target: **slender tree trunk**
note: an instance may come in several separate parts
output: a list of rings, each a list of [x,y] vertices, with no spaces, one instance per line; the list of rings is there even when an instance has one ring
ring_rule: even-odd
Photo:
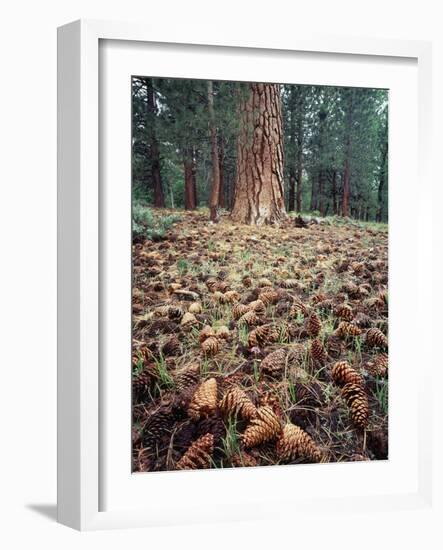
[[[383,213],[383,192],[385,187],[386,179],[386,161],[388,150],[388,145],[387,141],[383,147],[382,156],[381,166],[379,178],[378,193],[378,206],[376,218],[377,221],[380,222],[382,221]]]
[[[185,210],[194,210],[197,204],[196,195],[195,168],[195,163],[192,150],[189,148],[184,151],[184,174],[185,186],[184,184],[185,192]]]
[[[325,216],[324,201],[324,171],[322,168],[319,172],[318,179],[318,186],[319,204],[318,208],[321,216]]]
[[[226,203],[225,202],[225,192],[224,169],[224,149],[223,136],[219,136],[219,193],[218,204],[220,208],[225,208]]]
[[[343,180],[342,210],[342,217],[349,217],[350,207],[350,196],[351,192],[350,171],[350,162],[352,147],[351,136],[353,117],[354,89],[348,90],[349,100],[347,103],[346,126],[345,162]]]
[[[147,108],[148,112],[147,123],[148,139],[150,151],[151,169],[151,173],[154,196],[154,207],[164,207],[165,205],[164,195],[161,175],[160,162],[160,154],[158,141],[156,137],[155,118],[157,111],[156,98],[152,78],[145,79],[147,91]]]
[[[283,140],[281,110],[280,85],[274,84],[250,83],[249,88],[249,93],[247,98],[241,101],[240,108],[240,120],[241,124],[237,144],[237,163],[234,204],[231,216],[234,222],[256,225],[278,223],[286,217],[284,198],[283,169]]]
[[[333,215],[337,215],[338,210],[337,203],[337,181],[336,183],[337,174],[336,170],[333,170],[332,179],[332,197]]]
[[[220,179],[217,132],[215,117],[214,106],[213,82],[208,80],[207,89],[209,121],[210,129],[211,148],[212,180],[209,204],[210,216],[210,220],[214,222],[218,222],[218,210],[220,186]]]
[[[295,169],[292,165],[290,168],[289,175],[289,198],[288,211],[294,211],[295,209],[295,184],[296,180],[295,173]]]
[[[288,207],[288,211],[295,211],[295,193],[296,171],[295,163],[296,163],[296,122],[297,98],[297,88],[292,86],[290,94],[290,113],[289,142],[290,148],[289,148],[291,157],[289,160],[289,184]]]
[[[349,208],[350,186],[350,175],[349,158],[347,157],[345,161],[345,164],[343,178],[343,182],[342,205],[342,217],[349,217]]]
[[[318,204],[318,179],[314,173],[311,178],[312,185],[311,188],[311,201],[310,210],[312,211],[317,210]]]

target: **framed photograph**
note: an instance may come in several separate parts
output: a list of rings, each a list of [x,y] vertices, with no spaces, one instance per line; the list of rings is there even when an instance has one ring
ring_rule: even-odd
[[[429,141],[431,56],[429,43],[301,36],[277,43],[249,37],[203,39],[165,35],[139,25],[80,20],[58,29],[59,215],[58,499],[59,521],[78,530],[279,517],[333,509],[342,514],[357,505],[368,512],[431,505],[429,401],[424,390],[432,375],[417,342],[426,340],[426,328],[420,321],[426,307],[419,298],[426,292],[426,243],[431,229],[419,202],[430,185],[426,157]],[[413,377],[420,353],[422,378]]]

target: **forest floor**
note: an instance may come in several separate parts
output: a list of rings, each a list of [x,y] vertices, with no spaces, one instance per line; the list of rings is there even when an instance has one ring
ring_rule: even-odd
[[[387,357],[388,304],[388,226],[333,219],[298,229],[292,216],[281,227],[234,226],[225,215],[218,224],[208,224],[206,212],[167,211],[161,214],[178,214],[181,218],[157,241],[138,239],[133,246],[133,471],[153,471],[209,467],[214,468],[297,463],[372,460],[388,458],[388,380]]]

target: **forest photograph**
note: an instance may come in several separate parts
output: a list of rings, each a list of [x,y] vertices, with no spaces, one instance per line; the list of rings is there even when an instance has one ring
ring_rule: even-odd
[[[388,142],[389,92],[384,89],[269,83],[216,81],[133,76],[131,80],[132,132],[132,364],[122,368],[132,368],[132,472],[147,472],[386,460],[388,456]]]

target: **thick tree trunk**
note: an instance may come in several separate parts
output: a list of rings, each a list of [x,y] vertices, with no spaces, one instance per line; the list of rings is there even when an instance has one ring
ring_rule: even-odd
[[[278,223],[286,217],[283,183],[283,142],[281,109],[280,86],[276,84],[269,84],[251,83],[249,87],[249,96],[240,103],[240,117],[241,125],[237,145],[237,163],[234,204],[231,216],[234,222],[256,225]]]
[[[156,98],[152,78],[146,78],[148,119],[147,123],[148,139],[150,151],[151,169],[151,174],[154,198],[153,202],[155,207],[164,207],[165,205],[164,195],[160,167],[160,154],[158,141],[156,137],[155,118],[157,111]]]
[[[192,150],[188,149],[185,152],[184,161],[185,199],[185,210],[195,210],[197,202],[196,198],[195,173],[195,164]]]
[[[210,220],[214,222],[218,222],[218,210],[220,187],[220,179],[217,132],[215,117],[214,106],[213,85],[212,81],[208,81],[207,87],[209,121],[210,129],[211,151],[212,175],[212,180],[209,204],[210,216]]]

